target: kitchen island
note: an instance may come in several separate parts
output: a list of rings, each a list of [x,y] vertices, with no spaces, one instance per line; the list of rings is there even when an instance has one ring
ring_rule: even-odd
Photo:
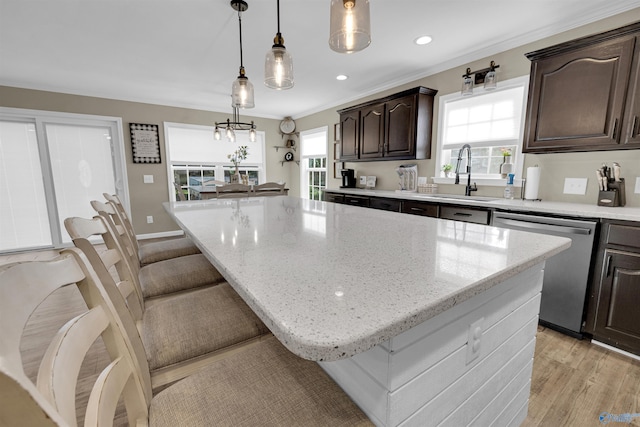
[[[285,347],[301,357],[318,361],[377,425],[430,425],[445,421],[455,426],[490,419],[504,425],[521,422],[526,414],[544,261],[568,247],[570,240],[478,225],[281,196],[166,203],[165,208]]]

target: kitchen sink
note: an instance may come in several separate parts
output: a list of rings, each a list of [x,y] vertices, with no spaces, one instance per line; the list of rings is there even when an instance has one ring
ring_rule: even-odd
[[[483,201],[487,202],[497,200],[499,199],[495,197],[479,196],[452,195],[454,194],[430,194],[420,193],[414,195],[417,197],[444,199],[466,200],[475,201]]]

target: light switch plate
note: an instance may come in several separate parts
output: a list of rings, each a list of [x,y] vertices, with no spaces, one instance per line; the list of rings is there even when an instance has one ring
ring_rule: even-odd
[[[634,193],[639,194],[640,194],[640,177],[636,177],[636,181],[635,186]]]
[[[585,195],[587,186],[588,178],[565,178],[564,188],[563,193],[568,194]]]
[[[154,176],[152,175],[143,175],[143,182],[149,184],[154,183]]]

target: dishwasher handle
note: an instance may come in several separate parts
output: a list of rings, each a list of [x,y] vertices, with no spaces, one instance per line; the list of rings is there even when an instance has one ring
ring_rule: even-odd
[[[499,216],[494,218],[494,226],[500,226],[502,223],[506,226],[512,226],[536,230],[552,231],[561,234],[572,234],[587,235],[591,234],[591,230],[588,228],[576,227],[534,222],[517,219],[509,219]]]

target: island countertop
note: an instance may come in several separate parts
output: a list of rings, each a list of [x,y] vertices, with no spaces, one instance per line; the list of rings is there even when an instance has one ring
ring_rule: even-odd
[[[447,220],[429,218],[284,196],[165,203],[165,208],[279,340],[293,352],[306,359],[324,361],[343,359],[367,350],[477,295],[569,247],[570,239]]]

